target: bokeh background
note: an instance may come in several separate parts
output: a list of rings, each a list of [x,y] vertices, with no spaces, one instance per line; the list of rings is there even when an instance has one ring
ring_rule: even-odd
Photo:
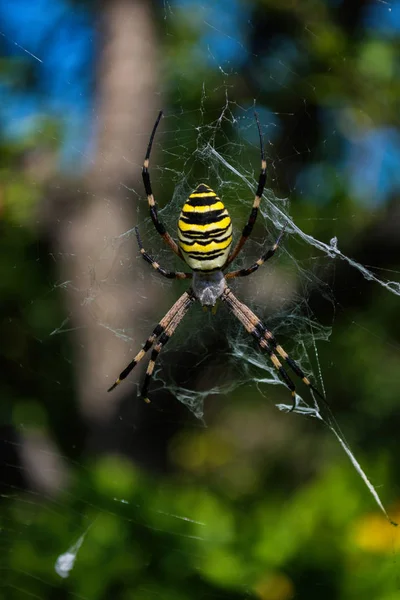
[[[331,333],[309,350],[310,367],[319,386],[323,383],[331,412],[394,522],[400,521],[399,414],[399,284],[400,211],[399,52],[400,2],[373,0],[269,0],[168,1],[0,0],[0,227],[1,301],[0,460],[0,598],[180,600],[239,598],[274,600],[325,598],[387,600],[400,598],[399,532],[385,518],[331,431],[316,419],[280,412],[275,405],[289,400],[285,387],[242,381],[225,394],[208,394],[216,383],[239,383],[224,327],[218,329],[218,317],[184,321],[178,341],[164,359],[150,406],[135,395],[144,370],[139,368],[112,396],[104,392],[181,290],[178,284],[161,283],[138,258],[131,228],[139,222],[156,253],[167,256],[149,226],[140,170],[148,137],[159,109],[165,110],[153,157],[154,189],[163,208],[179,186],[187,192],[208,170],[195,171],[199,133],[207,133],[220,153],[240,151],[234,166],[256,177],[259,157],[252,108],[259,110],[268,153],[268,186],[278,198],[289,198],[286,211],[304,232],[326,242],[336,237],[341,251],[368,269],[380,282],[369,279],[338,257],[326,255],[292,235],[284,242],[302,268],[289,280],[280,257],[242,286],[243,295],[269,323],[282,308],[279,294],[265,295],[265,288],[283,289],[286,309],[296,303]],[[188,382],[204,396],[204,419],[198,419],[170,390]],[[197,337],[196,327],[205,329],[200,355],[180,342]],[[240,224],[247,216],[246,203],[235,204],[228,206]],[[254,234],[257,240],[272,239],[261,218]],[[284,345],[297,356],[299,346],[288,330]]]

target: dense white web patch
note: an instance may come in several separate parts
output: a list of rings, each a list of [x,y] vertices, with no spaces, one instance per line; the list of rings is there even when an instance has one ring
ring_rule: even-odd
[[[55,570],[58,575],[63,578],[69,577],[70,573],[74,566],[77,556],[78,552],[81,547],[83,543],[90,526],[89,526],[84,534],[80,536],[78,540],[64,553],[58,556],[55,565]]]

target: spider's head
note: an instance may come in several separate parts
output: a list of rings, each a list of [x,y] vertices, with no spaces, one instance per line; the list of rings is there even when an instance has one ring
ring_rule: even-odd
[[[215,306],[218,299],[222,294],[226,286],[226,282],[223,274],[221,271],[209,272],[209,273],[202,271],[193,271],[192,288],[194,294],[202,306]]]

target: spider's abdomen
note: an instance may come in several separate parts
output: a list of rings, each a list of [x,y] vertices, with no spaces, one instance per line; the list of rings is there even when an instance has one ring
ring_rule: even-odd
[[[178,233],[179,245],[185,260],[192,270],[210,271],[222,268],[227,259],[232,241],[232,226],[230,217],[222,202],[211,188],[201,183],[189,197],[182,209],[178,223]]]

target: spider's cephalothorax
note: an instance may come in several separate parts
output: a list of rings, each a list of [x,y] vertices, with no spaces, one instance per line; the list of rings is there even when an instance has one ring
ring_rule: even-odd
[[[195,271],[213,271],[221,269],[225,264],[227,260],[232,241],[232,226],[229,214],[221,200],[211,188],[204,184],[200,184],[190,195],[182,209],[178,223],[178,243],[184,259],[191,269]]]
[[[201,272],[194,272],[192,283],[192,290],[195,297],[203,307],[214,306],[219,298],[220,298],[226,287],[226,281],[222,271],[215,271],[207,273],[199,271]]]
[[[200,184],[190,195],[183,207],[178,223],[178,245],[172,238],[159,218],[156,204],[151,187],[149,168],[150,153],[157,128],[162,116],[160,111],[152,132],[143,165],[142,174],[152,220],[155,228],[173,252],[187,264],[193,272],[188,273],[166,270],[146,252],[142,244],[137,227],[136,232],[139,248],[143,258],[161,275],[170,279],[192,279],[192,286],[175,303],[155,328],[139,352],[122,372],[108,391],[112,391],[132,370],[149,349],[153,347],[141,393],[144,399],[148,402],[147,392],[155,367],[155,362],[162,348],[167,342],[193,303],[198,300],[203,306],[214,306],[218,298],[220,299],[255,339],[261,350],[266,352],[284,382],[292,392],[293,409],[295,405],[295,386],[278,357],[284,360],[291,370],[310,388],[323,399],[322,395],[311,383],[297,364],[278,343],[274,336],[248,307],[237,299],[227,285],[226,280],[249,275],[255,271],[267,260],[273,256],[284,233],[284,228],[274,244],[251,266],[223,274],[225,270],[239,253],[251,233],[257,217],[260,202],[266,181],[266,163],[260,124],[256,113],[255,116],[260,139],[261,159],[261,169],[254,201],[248,220],[237,243],[231,251],[232,225],[228,212],[214,191],[207,184]]]

